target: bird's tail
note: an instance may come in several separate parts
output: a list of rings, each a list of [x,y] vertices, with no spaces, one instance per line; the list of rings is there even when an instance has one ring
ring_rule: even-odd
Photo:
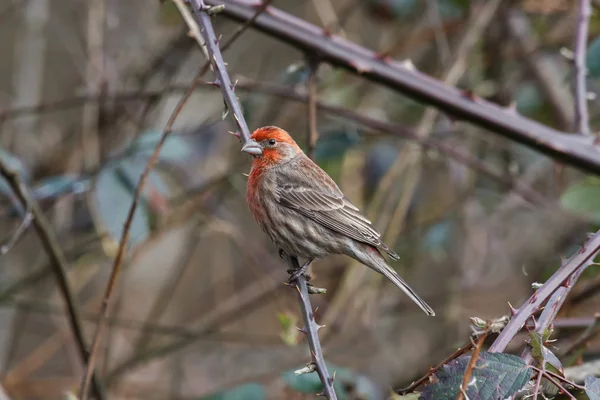
[[[428,315],[432,316],[436,315],[434,311],[408,284],[397,274],[397,272],[388,265],[383,257],[378,250],[370,246],[364,246],[367,247],[366,251],[361,251],[354,255],[357,260],[374,270],[382,274],[400,289]]]

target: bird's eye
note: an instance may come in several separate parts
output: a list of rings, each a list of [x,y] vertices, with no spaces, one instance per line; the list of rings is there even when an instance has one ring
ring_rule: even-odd
[[[273,139],[269,139],[268,144],[272,146],[276,144],[276,140],[272,138]]]

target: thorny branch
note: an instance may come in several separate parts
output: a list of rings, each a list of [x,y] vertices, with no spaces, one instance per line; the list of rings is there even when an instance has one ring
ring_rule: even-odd
[[[210,14],[211,8],[206,6],[203,0],[189,0],[195,17],[202,29],[201,30],[217,80],[217,84],[221,89],[225,102],[233,117],[239,129],[239,137],[242,142],[246,142],[250,136],[250,132],[243,115],[242,110],[234,91],[234,86],[231,82],[223,60],[212,24]],[[336,396],[333,386],[333,379],[329,375],[324,359],[317,332],[320,327],[316,324],[310,300],[306,276],[300,275],[296,280],[302,313],[305,324],[305,330],[314,362],[314,366],[323,384],[323,394],[329,399],[335,400]],[[289,258],[292,270],[298,270],[299,266],[296,258]],[[312,371],[310,367],[306,372]]]
[[[590,138],[575,137],[556,130],[519,115],[513,110],[506,109],[448,86],[424,74],[406,67],[404,63],[395,62],[381,57],[376,53],[352,42],[331,34],[316,26],[273,7],[268,7],[265,13],[256,19],[253,25],[259,30],[306,52],[318,54],[321,60],[335,65],[423,102],[437,107],[458,119],[463,119],[481,126],[569,164],[594,173],[600,173],[600,157]],[[223,14],[236,21],[247,21],[254,13],[253,2],[249,0],[205,0],[209,5],[224,4]]]
[[[95,360],[98,353],[100,340],[108,315],[108,310],[109,302],[115,287],[120,271],[123,257],[129,241],[129,232],[142,190],[146,180],[151,170],[157,161],[161,150],[165,142],[172,130],[174,124],[181,111],[199,83],[203,75],[208,69],[211,61],[207,61],[200,69],[190,86],[186,89],[175,108],[168,121],[150,159],[147,164],[141,176],[135,191],[134,197],[125,222],[119,246],[112,269],[111,274],[102,303],[98,325],[93,339],[89,362],[81,383],[80,398],[85,399],[87,395],[90,377],[94,368]],[[230,46],[241,34],[249,25],[249,23],[240,28],[233,34],[224,47]],[[261,7],[256,13],[254,19],[265,9]]]
[[[523,198],[535,204],[542,204],[545,200],[541,195],[519,181],[514,182],[511,178],[489,166],[484,162],[439,140],[419,137],[410,127],[393,122],[381,121],[340,106],[330,105],[316,100],[316,109],[326,114],[340,117],[376,131],[399,136],[418,143],[428,149],[432,149],[444,154],[460,163],[488,176],[500,183],[510,187]],[[77,106],[86,101],[100,101],[100,97],[79,96],[45,103],[34,106],[28,106],[0,111],[0,121],[4,118],[16,118],[29,113],[46,112]],[[237,89],[248,92],[254,91],[280,97],[288,100],[306,103],[308,99],[307,95],[299,93],[290,88],[274,84],[249,81],[241,81],[236,85]],[[146,98],[153,98],[175,92],[184,92],[190,89],[189,85],[171,85],[160,90],[140,92],[136,91],[118,93],[106,98],[112,101],[131,101]],[[215,84],[201,81],[201,77],[208,69],[203,66],[194,80],[194,89],[199,85],[213,86]]]
[[[81,312],[77,304],[76,296],[72,289],[68,280],[67,265],[67,261],[54,234],[39,205],[31,196],[29,191],[17,173],[10,168],[1,158],[0,161],[0,175],[6,179],[6,180],[26,211],[26,219],[29,212],[33,218],[33,223],[42,244],[50,259],[50,263],[56,276],[60,290],[67,306],[69,324],[76,341],[78,351],[83,363],[88,364],[90,355],[88,353],[82,323]],[[90,374],[90,378],[93,384],[94,393],[98,399],[107,399],[105,391],[96,374]]]
[[[565,290],[563,301],[566,296],[572,287],[572,278],[576,275],[584,271],[589,265],[593,263],[594,258],[600,249],[600,231],[598,231],[586,241],[580,249],[570,258],[537,290],[533,294],[525,304],[515,311],[510,321],[489,349],[490,352],[502,352],[527,321],[553,293],[564,285]],[[556,313],[562,304],[558,304],[560,298],[556,297],[556,303],[547,305],[547,307],[556,307]]]

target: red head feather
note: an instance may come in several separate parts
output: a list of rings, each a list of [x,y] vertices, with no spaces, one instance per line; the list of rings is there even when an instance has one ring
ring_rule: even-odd
[[[300,148],[288,133],[284,130],[275,126],[265,126],[254,131],[250,137],[252,139],[259,143],[264,143],[271,139],[275,139],[280,144],[285,144],[285,145],[272,148],[264,147],[262,156],[254,158],[253,163],[263,167],[268,165],[277,163],[287,156],[291,147],[293,148],[292,152],[302,152]]]

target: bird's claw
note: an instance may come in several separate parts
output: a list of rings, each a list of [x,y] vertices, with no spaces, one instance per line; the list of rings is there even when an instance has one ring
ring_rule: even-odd
[[[285,257],[285,253],[283,249],[279,249],[279,254],[280,258],[284,259]]]
[[[309,275],[311,274],[306,273],[307,270],[313,260],[314,259],[308,259],[300,268],[296,269],[288,269],[287,271],[290,275],[290,277],[288,281],[288,283],[292,283],[297,280],[300,276],[304,275],[307,282],[311,280],[313,278]]]

